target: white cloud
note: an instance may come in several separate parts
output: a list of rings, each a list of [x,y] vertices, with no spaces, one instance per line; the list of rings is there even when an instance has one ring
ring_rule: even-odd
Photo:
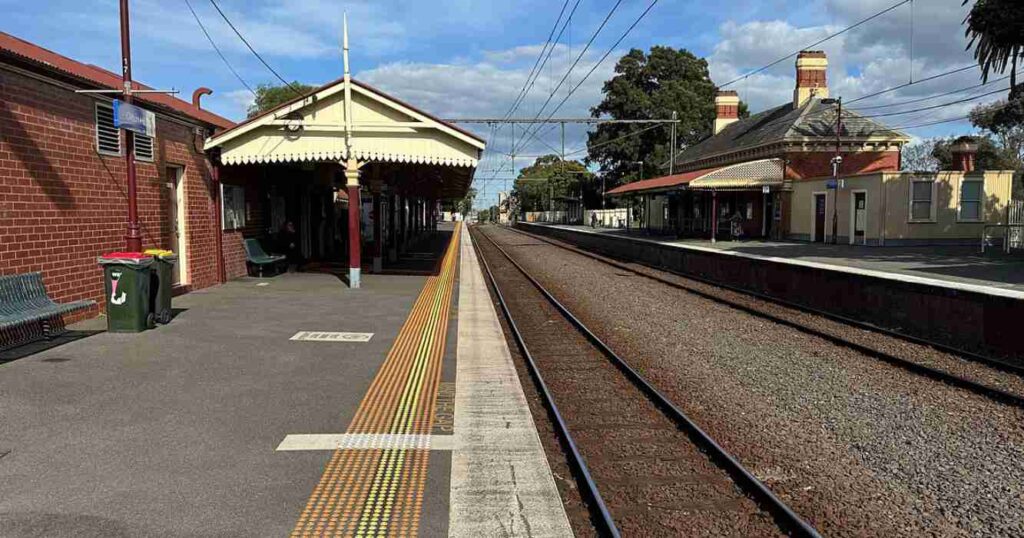
[[[912,76],[916,80],[972,64],[971,53],[964,50],[966,46],[961,23],[968,7],[962,7],[959,2],[930,2],[926,7],[917,2],[913,28],[913,70],[911,74],[911,31],[909,6],[904,6],[816,47],[829,54],[829,82],[832,95],[851,99],[909,82]],[[833,24],[801,27],[782,21],[727,22],[720,27],[721,40],[715,47],[709,61],[713,79],[721,84],[806,46],[891,5],[890,0],[866,0],[858,2],[827,0],[825,8],[834,19]],[[789,101],[795,84],[794,59],[790,58],[770,69],[733,84],[730,88],[738,91],[754,112]],[[856,103],[855,107],[894,103],[967,87],[979,83],[978,70],[969,71],[920,84]],[[999,98],[994,96],[976,101],[920,113],[880,118],[888,124],[898,126],[964,116],[975,104]],[[935,100],[887,109],[873,109],[872,113],[902,111],[957,100],[974,94],[967,92]],[[976,92],[981,93],[997,89],[999,85],[992,85]]]

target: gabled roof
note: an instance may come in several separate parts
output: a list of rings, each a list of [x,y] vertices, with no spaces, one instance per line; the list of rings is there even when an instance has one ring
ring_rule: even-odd
[[[0,59],[6,56],[18,59],[39,69],[59,73],[85,83],[89,86],[97,86],[101,88],[118,89],[122,88],[122,77],[117,74],[94,65],[82,63],[6,33],[0,31]],[[190,103],[167,94],[150,93],[133,96],[136,100],[151,106],[164,109],[219,128],[228,128],[233,126],[234,122],[208,111],[195,107]],[[133,89],[153,89],[135,81]]]
[[[345,83],[343,78],[323,85],[207,139],[205,149],[220,148],[222,162],[229,165],[258,163],[336,161],[351,158],[392,162],[475,167],[485,146],[483,139],[390,96],[366,84],[352,80],[351,95],[353,135],[348,146],[345,135],[346,128]]]
[[[720,132],[684,150],[677,156],[676,165],[681,166],[700,160],[781,142],[832,141],[835,136],[836,105],[822,103],[820,99],[812,98],[800,107],[794,107],[792,102],[772,108],[730,124]],[[910,136],[844,108],[842,118],[843,129],[841,135],[843,140],[909,142]]]
[[[339,78],[322,85],[264,112],[243,121],[224,131],[217,134],[211,142],[216,145],[230,139],[234,131],[242,131],[268,119],[276,119],[283,114],[310,104],[305,102],[332,87],[343,83],[344,78]],[[442,120],[386,93],[368,84],[352,79],[353,86],[358,87],[378,95],[414,112],[460,134],[473,139],[482,144],[486,141],[469,131]]]
[[[606,195],[622,195],[637,192],[659,190],[665,190],[684,185],[693,180],[715,171],[721,167],[715,167],[667,176],[638,181],[622,185],[606,192]]]

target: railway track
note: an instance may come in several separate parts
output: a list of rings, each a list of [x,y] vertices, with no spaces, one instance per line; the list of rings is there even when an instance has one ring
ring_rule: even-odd
[[[482,264],[511,330],[550,413],[592,512],[594,524],[602,535],[679,535],[686,534],[752,536],[788,535],[817,537],[818,533],[686,415],[602,341],[481,229],[471,229]]]
[[[763,319],[789,327],[850,349],[908,371],[958,387],[1009,405],[1024,408],[1024,393],[1007,390],[935,367],[902,357],[850,339],[826,330],[822,330],[735,300],[724,297],[719,294],[679,283],[655,274],[660,271],[681,279],[687,280],[800,312],[823,317],[832,321],[853,326],[870,332],[904,341],[916,345],[928,347],[961,360],[974,363],[1024,380],[1024,368],[1007,362],[962,350],[940,343],[930,341],[803,306],[754,292],[720,284],[694,276],[682,274],[663,269],[638,268],[633,264],[621,262],[535,234],[515,228],[507,228],[521,235],[581,255],[635,275],[650,279],[669,286],[736,309]]]

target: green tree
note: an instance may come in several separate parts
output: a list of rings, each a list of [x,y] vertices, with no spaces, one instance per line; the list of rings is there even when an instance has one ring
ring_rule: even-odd
[[[519,200],[521,211],[544,211],[552,207],[550,203],[552,197],[583,195],[585,199],[589,196],[599,195],[594,175],[579,161],[569,160],[563,161],[558,155],[550,154],[536,159],[533,165],[522,169],[513,186],[513,195]]]
[[[676,113],[680,121],[677,125],[677,150],[694,144],[711,134],[715,114],[714,99],[716,87],[710,78],[707,61],[686,50],[654,45],[647,54],[638,49],[632,49],[617,62],[614,77],[603,84],[603,101],[590,110],[593,117],[607,116],[616,119],[667,119]],[[637,162],[644,161],[645,177],[653,177],[660,172],[659,168],[670,159],[671,126],[666,125],[653,128],[644,124],[601,124],[588,137],[588,161],[598,163],[602,172],[608,173],[608,190],[622,182],[639,179],[640,171]],[[745,103],[740,103],[740,117],[749,116]]]
[[[457,211],[462,214],[464,218],[469,215],[472,209],[474,200],[477,194],[477,190],[471,187],[468,190],[466,195],[457,203]]]
[[[974,48],[974,56],[982,70],[982,80],[987,83],[991,73],[1002,74],[1009,70],[1011,90],[1007,100],[990,107],[977,107],[972,115],[972,123],[997,137],[1008,151],[1016,151],[1019,157],[1021,148],[1009,139],[1018,135],[1024,122],[1024,86],[1017,83],[1017,66],[1019,58],[1024,49],[1024,8],[1019,0],[977,0],[965,20],[966,29],[965,33],[969,40],[967,49]],[[964,0],[963,5],[967,4],[971,0]]]
[[[258,85],[255,90],[256,95],[253,103],[247,109],[247,117],[251,118],[270,110],[301,95],[303,95],[315,89],[315,87],[297,82],[293,82],[288,86],[282,85],[262,84]]]
[[[1003,166],[997,169],[1012,169],[1019,170],[1024,168],[1024,115],[1024,96],[1019,96],[1009,102],[1001,101],[996,103],[979,105],[972,110],[970,117],[972,123],[987,135],[995,139]]]

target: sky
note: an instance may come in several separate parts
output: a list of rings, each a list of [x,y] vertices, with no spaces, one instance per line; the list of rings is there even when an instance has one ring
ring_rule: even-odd
[[[563,3],[557,0],[277,0],[217,0],[228,17],[263,57],[284,78],[315,85],[339,78],[343,71],[340,44],[343,12],[349,14],[352,75],[441,118],[504,117],[515,101],[552,30]],[[543,113],[543,119],[568,95],[556,117],[582,117],[600,101],[602,83],[613,75],[614,62],[629,49],[664,45],[688,50],[708,60],[713,81],[719,86],[794,52],[894,4],[898,0],[660,0],[619,44],[615,45],[652,0],[581,0],[545,67],[514,116],[536,118],[546,100],[553,96]],[[915,0],[814,48],[828,52],[830,92],[847,100],[974,63],[961,24],[968,9],[958,0]],[[199,85],[213,88],[214,94],[204,98],[204,107],[234,120],[242,120],[253,95],[223,64],[183,0],[131,0],[133,77],[155,88],[176,88],[186,100]],[[112,0],[0,0],[1,30],[81,61],[119,72],[118,3]],[[188,0],[228,61],[249,87],[277,81],[273,74],[254,57],[220,17],[209,0]],[[511,160],[512,134],[508,125],[493,132],[486,125],[466,125],[490,142],[477,172],[478,208],[494,203],[497,191],[507,189],[514,174]],[[794,83],[794,61],[790,59],[731,85],[754,112],[791,100]],[[854,108],[897,104],[979,84],[980,72],[973,69],[855,103]],[[975,105],[1005,96],[1001,94],[924,112],[877,118],[896,128],[963,116]],[[515,170],[560,146],[557,128],[549,128],[518,151]],[[1005,88],[1005,81],[960,94],[900,106],[866,109],[862,113],[891,113],[948,102]],[[973,128],[965,121],[905,130],[918,138],[964,134]],[[585,156],[585,126],[566,128],[566,152],[577,158]],[[611,11],[610,19],[585,52],[584,46]]]

